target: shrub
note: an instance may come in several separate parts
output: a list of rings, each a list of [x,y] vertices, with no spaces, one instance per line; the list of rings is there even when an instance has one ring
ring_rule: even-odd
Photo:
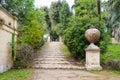
[[[95,44],[99,46],[101,50],[101,52],[105,52],[107,48],[107,44],[109,40],[109,39],[106,32],[105,31],[104,23],[105,23],[103,19],[101,18],[103,17],[99,18],[98,19],[97,6],[96,1],[86,0],[85,3],[80,3],[84,1],[82,0],[75,0],[75,5],[73,7],[75,11],[75,15],[69,19],[68,25],[66,30],[65,31],[63,38],[64,38],[64,42],[67,46],[71,53],[72,53],[73,57],[78,58],[84,59],[85,57],[85,49],[89,44],[89,43],[85,38],[85,32],[89,27],[93,25],[94,26],[99,30],[100,30],[101,34],[100,40],[96,43]]]
[[[104,30],[103,21],[100,21],[96,18],[91,18],[91,19],[90,21],[89,16],[83,16],[85,17],[80,18],[82,17],[75,17],[71,18],[69,24],[68,22],[68,27],[65,31],[63,38],[65,45],[67,45],[67,46],[71,53],[73,57],[77,58],[75,59],[79,58],[84,59],[85,57],[85,49],[89,44],[89,43],[85,38],[85,31],[92,25],[94,25],[99,31],[100,29],[101,35],[100,40],[96,43],[95,44],[99,46],[101,50],[101,52],[105,52],[106,51],[109,38],[107,35],[107,34]]]
[[[38,50],[40,47],[44,45],[44,39],[41,39],[38,44],[37,42],[34,47],[34,50]]]
[[[106,63],[106,64],[109,69],[116,70],[120,70],[120,59],[110,59],[112,60],[108,60]]]
[[[31,67],[31,60],[33,59],[34,55],[34,51],[32,47],[30,45],[26,44],[23,44],[17,47],[16,56],[16,61],[14,63],[14,67],[17,68],[24,68]]]

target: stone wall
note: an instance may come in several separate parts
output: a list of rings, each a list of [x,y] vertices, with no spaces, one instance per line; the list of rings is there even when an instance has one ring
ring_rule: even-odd
[[[8,12],[0,5],[0,73],[4,72],[5,71],[6,71],[11,68],[13,64],[12,55],[10,43],[12,42],[12,33],[15,33],[17,38],[17,29],[16,31],[17,27],[17,18],[14,16],[13,16]]]

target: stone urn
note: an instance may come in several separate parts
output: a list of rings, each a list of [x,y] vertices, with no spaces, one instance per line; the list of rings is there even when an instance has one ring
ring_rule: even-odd
[[[85,33],[85,36],[87,40],[91,43],[94,43],[98,41],[100,37],[100,31],[94,27],[89,28]]]

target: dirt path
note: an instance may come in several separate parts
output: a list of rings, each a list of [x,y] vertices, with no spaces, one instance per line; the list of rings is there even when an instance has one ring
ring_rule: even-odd
[[[34,60],[34,66],[33,66],[35,69],[32,79],[33,80],[120,80],[120,76],[111,74],[109,73],[103,73],[97,74],[85,71],[84,69],[83,71],[84,67],[85,66],[81,66],[78,62],[78,65],[76,65],[77,63],[71,60],[72,61],[67,61],[65,57],[62,53],[60,49],[61,45],[61,43],[57,42],[50,42],[52,43],[48,43],[44,45],[40,51],[38,51],[38,55],[37,56]]]

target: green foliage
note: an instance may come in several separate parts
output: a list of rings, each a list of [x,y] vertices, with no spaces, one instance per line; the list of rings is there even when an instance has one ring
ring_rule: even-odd
[[[12,49],[12,57],[14,61],[15,57],[15,34],[13,32],[12,37],[12,41],[11,45]]]
[[[67,4],[66,0],[63,0],[61,3],[61,7],[59,13],[60,16],[59,17],[60,22],[56,27],[56,32],[59,33],[57,34],[62,36],[64,33],[64,31],[67,27],[68,20],[72,13],[70,11],[68,3]]]
[[[107,6],[104,7],[107,12],[106,16],[107,14],[107,18],[108,24],[107,22],[107,27],[112,27],[110,28],[115,27],[112,25],[117,24],[115,23],[120,21],[119,15],[120,16],[119,12],[120,13],[119,7],[120,8],[119,4],[120,6],[120,0],[110,0],[105,3],[103,4]],[[109,15],[108,16],[108,14],[109,14]]]
[[[53,2],[52,3],[50,7],[50,16],[52,23],[53,26],[60,22],[59,18],[60,14],[59,16],[59,12],[61,5],[61,4],[60,0],[59,1]]]
[[[120,57],[120,48],[119,50],[120,46],[119,44],[111,44],[109,45],[108,46],[108,50],[106,54],[101,54],[101,65],[106,67],[110,69],[116,70],[120,70],[120,63],[119,65],[120,59],[119,61]]]
[[[50,37],[52,41],[60,41],[58,40],[59,38],[59,37],[56,32],[57,31],[52,30],[50,33]]]
[[[21,69],[19,70],[11,70],[4,73],[0,74],[0,80],[30,80],[31,78],[31,74],[32,76],[33,70],[31,69]]]
[[[66,46],[63,44],[61,49],[65,56],[67,57],[71,57],[70,51],[68,50],[67,46]]]
[[[38,14],[37,12],[37,14],[39,23],[41,23],[41,25],[42,25],[45,32],[48,32],[49,28],[48,30],[49,26],[47,26],[51,23],[49,23],[50,21],[49,16],[47,10],[48,10],[47,7],[42,7],[39,9],[37,9]]]
[[[101,61],[105,63],[106,63],[107,60],[118,59],[120,58],[120,48],[119,50],[120,46],[119,44],[110,44],[109,46],[108,44],[108,49],[106,54],[101,54]]]
[[[50,33],[51,37],[55,37],[58,38],[58,36],[63,34],[65,29],[67,28],[68,19],[71,15],[71,14],[68,3],[67,4],[66,0],[63,0],[62,2],[59,0],[60,1],[52,2],[49,12],[51,22],[51,26]]]
[[[26,43],[30,45],[34,48],[36,48],[36,44],[40,44],[39,43],[41,44],[41,41],[43,44],[43,37],[44,31],[41,25],[38,20],[37,15],[37,11],[33,10],[28,13],[28,17],[26,17],[30,20],[26,21],[26,26],[22,27],[19,27],[19,33],[18,42],[19,44],[24,43]]]
[[[68,3],[67,4],[66,0],[63,0],[61,3],[62,6],[61,7],[59,13],[60,17],[59,15],[60,23],[62,24],[60,28],[59,25],[57,28],[59,28],[59,29],[61,32],[60,34],[62,35],[63,31],[67,28],[68,19],[71,15],[72,13],[70,11]],[[58,30],[57,30],[57,31],[58,31]]]
[[[57,35],[61,35],[65,32],[62,32],[65,30],[64,27],[62,23],[58,23],[54,28],[54,30],[55,30]]]
[[[40,43],[43,43],[43,38],[42,40],[44,32],[44,31],[42,27],[43,26],[45,26],[45,20],[44,15],[45,17],[45,12],[44,12],[41,10],[35,10],[34,8],[34,4],[33,6],[34,1],[32,0],[18,0],[20,1],[16,0],[8,0],[6,1],[7,5],[5,8],[10,12],[13,13],[13,12],[17,12],[19,14],[18,19],[20,23],[20,25],[18,29],[19,31],[18,42],[19,44],[24,43],[26,43],[33,46],[35,48],[36,48],[36,44],[38,43],[42,44]]]
[[[64,43],[66,44],[72,55],[74,57],[77,59],[77,58],[84,59],[85,57],[85,48],[89,45],[88,40],[87,42],[85,38],[84,34],[85,36],[85,31],[92,25],[94,25],[99,31],[100,29],[101,35],[100,40],[96,43],[95,44],[99,46],[101,50],[101,52],[105,52],[107,48],[107,44],[109,39],[106,32],[105,33],[104,22],[103,20],[99,21],[98,14],[97,15],[97,10],[96,6],[97,7],[95,3],[95,1],[92,1],[90,4],[89,1],[89,0],[88,1],[89,2],[84,3],[81,3],[81,0],[76,0],[76,3],[74,7],[75,8],[76,16],[71,17],[69,23],[68,22],[68,27],[65,32],[64,37],[63,35]]]
[[[16,12],[19,14],[18,18],[20,22],[24,23],[24,21],[25,21],[27,17],[26,18],[27,14],[25,13],[28,13],[30,9],[33,9],[33,5],[34,1],[32,0],[6,0],[6,4],[7,4],[5,8],[11,13]]]
[[[59,15],[60,17],[59,12],[61,5],[61,4],[60,0],[59,1],[53,2],[52,3],[50,7],[49,12],[51,23],[51,28],[49,29],[50,33],[49,31],[51,38],[52,42],[53,41],[59,38],[58,37],[56,30],[55,32],[55,29],[56,26],[59,22],[60,24]]]
[[[21,45],[17,47],[17,49],[16,54],[17,52],[16,57],[16,61],[14,63],[14,68],[26,68],[31,67],[31,62],[34,56],[34,49],[29,45],[25,44],[21,44]]]
[[[110,0],[106,2],[104,2],[104,7],[106,14],[106,26],[111,33],[112,37],[113,37],[118,41],[120,41],[120,36],[119,38],[120,32],[119,33],[120,27],[120,8],[119,10],[120,6],[119,7],[120,3],[120,0]]]

